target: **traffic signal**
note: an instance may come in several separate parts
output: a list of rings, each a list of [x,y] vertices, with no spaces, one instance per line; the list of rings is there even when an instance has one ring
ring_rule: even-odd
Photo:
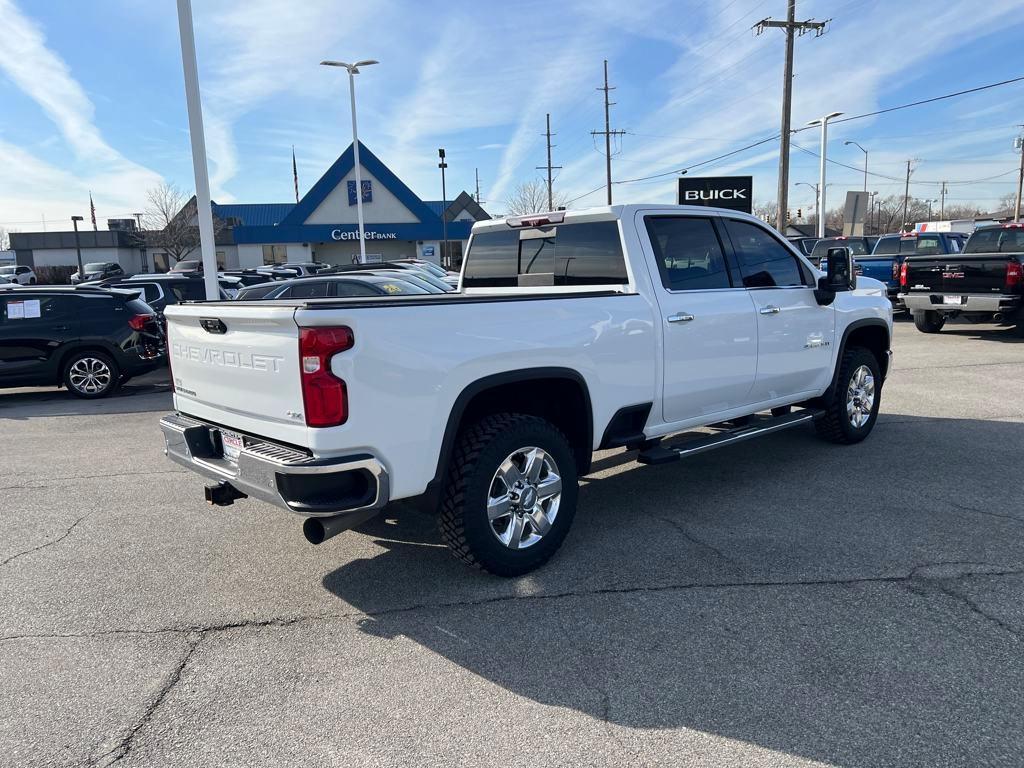
[[[802,218],[802,209],[798,208],[797,211],[797,218],[800,219]]]

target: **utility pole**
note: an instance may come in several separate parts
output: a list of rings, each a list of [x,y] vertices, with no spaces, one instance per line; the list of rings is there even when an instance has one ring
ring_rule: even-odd
[[[1024,191],[1024,137],[1018,137],[1015,144],[1021,156],[1016,199],[1014,213],[1014,223],[1020,223],[1022,199],[1022,191]],[[1024,124],[1019,127],[1024,128]]]
[[[606,169],[607,204],[612,205],[612,182],[611,159],[611,137],[625,135],[625,130],[612,130],[610,126],[610,113],[609,108],[616,103],[609,101],[609,92],[616,89],[608,85],[608,61],[604,59],[604,86],[596,89],[604,92],[605,129],[601,131],[591,131],[592,136],[603,135],[605,139]]]
[[[759,36],[766,28],[781,28],[786,35],[782,116],[780,139],[779,175],[778,184],[778,210],[776,227],[779,232],[785,232],[785,219],[788,203],[789,169],[794,43],[794,33],[800,36],[814,30],[816,38],[823,35],[827,24],[830,20],[819,22],[809,20],[798,23],[795,18],[796,0],[788,0],[787,21],[774,21],[769,17],[757,23],[754,28]]]
[[[909,199],[909,184],[911,173],[911,166],[912,160],[907,159],[907,164],[904,202],[903,206],[901,232],[906,231]]]
[[[550,113],[546,113],[546,131],[543,135],[546,137],[547,145],[547,166],[537,166],[536,169],[541,170],[547,169],[547,177],[548,209],[550,211],[554,209],[553,200],[552,170],[563,168],[560,166],[553,166],[551,152],[552,146],[551,141],[551,137],[558,134],[552,134],[550,128]]]
[[[940,193],[940,220],[944,219],[944,205],[945,199],[947,192],[947,182],[943,181],[941,184]]]
[[[476,190],[475,195],[475,200],[478,205],[481,204],[481,200],[479,178],[479,172],[477,167],[475,170],[475,186]]]

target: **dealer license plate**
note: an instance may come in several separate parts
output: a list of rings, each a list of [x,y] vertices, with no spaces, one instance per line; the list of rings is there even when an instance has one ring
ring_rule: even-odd
[[[241,435],[231,432],[221,430],[221,440],[223,457],[230,462],[237,463],[239,454],[243,447],[243,440]]]
[[[943,295],[943,304],[948,305],[960,305],[962,302],[962,297],[959,295]]]

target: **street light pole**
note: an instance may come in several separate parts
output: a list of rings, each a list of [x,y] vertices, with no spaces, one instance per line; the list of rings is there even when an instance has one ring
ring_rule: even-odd
[[[867,193],[868,181],[868,151],[861,146],[858,142],[850,140],[846,140],[843,145],[856,145],[864,154],[864,187],[863,191]]]
[[[220,294],[218,278],[206,149],[203,125],[191,7],[190,0],[177,0],[180,42],[181,46],[187,108],[196,191],[197,212],[206,299],[212,301],[218,299]]]
[[[359,67],[380,63],[375,60],[362,60],[352,64],[338,61],[324,60],[319,63],[324,66],[340,67],[347,70],[349,77],[355,175],[358,234],[360,250],[359,263],[366,263],[364,220],[363,214],[360,153],[360,147],[358,138],[354,76],[360,72]]]
[[[820,125],[821,129],[820,148],[818,219],[817,233],[819,238],[823,238],[825,234],[825,222],[824,217],[826,190],[827,134],[827,126],[829,120],[842,114],[841,112],[834,112],[807,123],[808,126]]]
[[[443,235],[441,257],[442,266],[446,269],[451,267],[448,251],[447,224],[446,213],[447,201],[446,192],[445,169],[448,167],[445,161],[445,150],[439,147],[438,152],[440,161],[438,165],[441,171],[442,189],[442,212],[441,214]]]
[[[83,216],[72,216],[71,219],[73,223],[75,238],[75,243],[77,255],[79,283],[83,281],[85,277],[83,260],[82,259],[79,236],[78,222],[83,220]]]

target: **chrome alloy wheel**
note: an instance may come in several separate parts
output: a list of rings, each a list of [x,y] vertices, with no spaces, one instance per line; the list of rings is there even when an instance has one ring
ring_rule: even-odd
[[[493,534],[504,546],[514,550],[525,549],[539,542],[551,529],[557,516],[562,490],[562,481],[557,465],[550,454],[537,447],[525,447],[512,452],[501,464],[492,479],[487,500],[488,521]]]
[[[850,423],[854,428],[862,428],[871,417],[876,397],[875,381],[870,369],[864,365],[860,365],[854,372],[850,380],[848,388],[846,412]]]
[[[104,390],[110,385],[113,375],[111,369],[103,360],[93,357],[84,357],[75,361],[69,370],[69,379],[72,386],[77,390],[86,394],[96,394]]]

